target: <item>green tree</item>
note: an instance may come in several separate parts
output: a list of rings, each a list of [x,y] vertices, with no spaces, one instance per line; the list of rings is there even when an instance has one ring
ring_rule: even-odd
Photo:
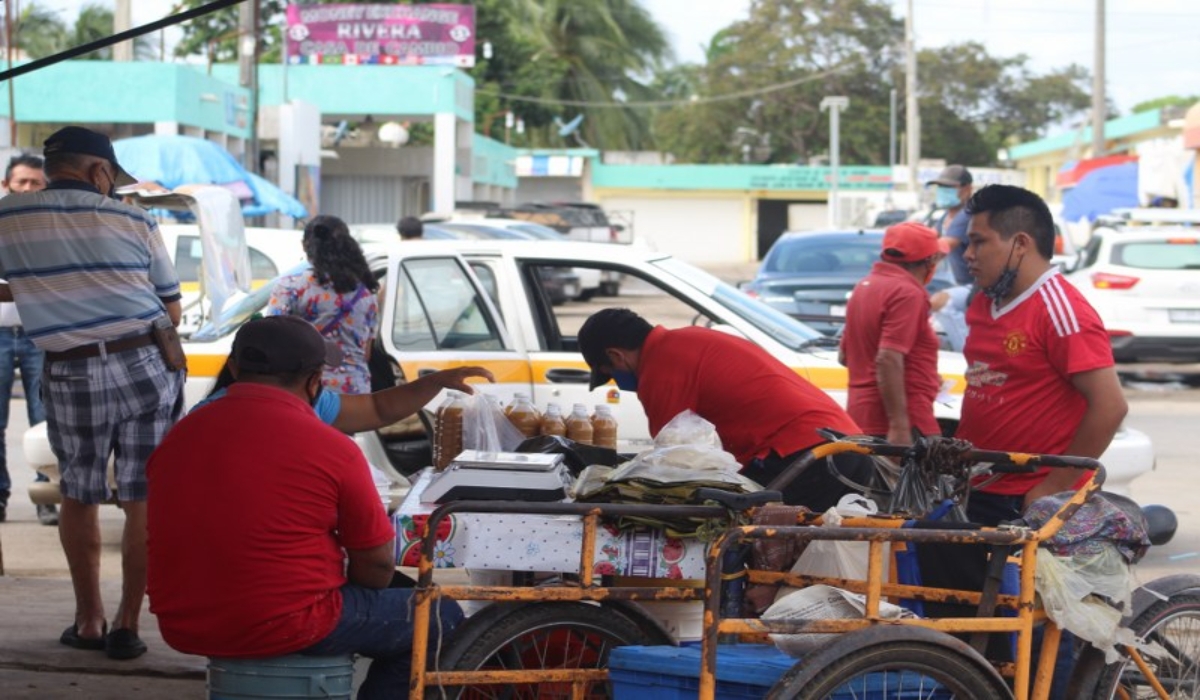
[[[922,155],[950,161],[983,165],[995,162],[997,150],[1008,144],[1041,138],[1048,128],[1081,116],[1091,105],[1089,72],[1081,66],[1073,65],[1042,75],[1035,75],[1027,66],[1028,56],[991,57],[981,43],[968,42],[918,52],[919,65]]]
[[[805,162],[828,155],[828,116],[820,111],[820,101],[827,96],[849,96],[850,108],[842,117],[840,148],[843,163],[883,163],[887,160],[888,76],[892,73],[903,29],[885,0],[812,0],[802,3],[785,0],[762,0],[751,4],[749,19],[731,24],[712,40],[693,101],[663,111],[655,120],[655,133],[661,146],[685,162]],[[723,97],[741,94],[736,100]]]
[[[22,8],[19,15],[14,22],[14,45],[23,51],[32,60],[52,55],[69,47],[68,29],[54,11],[35,2],[31,2]]]
[[[1195,95],[1189,96],[1170,95],[1157,98],[1136,104],[1132,109],[1133,114],[1158,109],[1174,107],[1180,107],[1186,109],[1200,102],[1200,96]]]
[[[216,12],[211,12],[182,25],[183,37],[175,48],[175,54],[180,57],[193,56],[206,56],[210,62],[225,62],[236,61],[238,57],[239,4]],[[281,27],[285,21],[286,0],[246,0],[260,3],[260,16],[262,28],[260,52],[263,62],[278,63],[281,59]],[[208,4],[212,0],[181,0],[178,6],[183,10],[192,9]]]
[[[73,29],[73,33],[70,42],[71,46],[79,46],[114,35],[115,30],[114,14],[110,8],[94,3],[90,3],[82,7]],[[155,52],[151,42],[145,35],[134,40],[134,58],[149,60],[155,59]],[[106,47],[78,57],[85,60],[112,60],[112,47]]]

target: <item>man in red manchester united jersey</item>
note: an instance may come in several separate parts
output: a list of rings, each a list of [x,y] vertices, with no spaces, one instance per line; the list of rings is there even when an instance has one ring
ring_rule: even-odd
[[[1052,216],[1042,198],[1019,187],[993,185],[979,190],[966,205],[971,218],[965,259],[980,291],[966,312],[970,332],[963,352],[969,365],[961,421],[957,435],[983,449],[1074,455],[1097,458],[1105,451],[1128,410],[1115,370],[1109,338],[1096,312],[1050,261],[1055,237]],[[968,512],[973,521],[991,524],[1020,517],[1026,506],[1040,497],[1074,488],[1087,476],[1082,470],[1043,468],[1032,474],[1007,474],[971,493]]]

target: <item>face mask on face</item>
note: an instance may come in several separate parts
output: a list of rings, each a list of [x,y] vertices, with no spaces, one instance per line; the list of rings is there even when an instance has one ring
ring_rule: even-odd
[[[638,384],[637,376],[633,373],[628,371],[615,369],[610,372],[610,375],[618,387],[624,391],[636,391]]]
[[[309,398],[310,406],[315,407],[323,392],[324,391],[323,386],[318,386],[316,392]]]
[[[998,307],[1004,299],[1008,297],[1012,290],[1022,259],[1018,259],[1016,266],[1010,268],[1009,263],[1012,259],[1013,254],[1015,250],[1015,240],[1005,264],[1005,268],[997,280],[991,285],[982,290],[985,295],[992,300],[994,304]]]
[[[952,187],[937,186],[935,194],[935,204],[937,208],[949,208],[958,207],[961,203],[957,189]]]

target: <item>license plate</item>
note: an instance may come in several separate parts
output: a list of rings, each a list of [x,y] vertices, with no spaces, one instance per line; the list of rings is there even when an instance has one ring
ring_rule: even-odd
[[[1200,323],[1200,309],[1171,309],[1168,311],[1170,323]]]
[[[829,315],[831,316],[844,317],[846,312],[846,305],[831,305],[829,308]]]

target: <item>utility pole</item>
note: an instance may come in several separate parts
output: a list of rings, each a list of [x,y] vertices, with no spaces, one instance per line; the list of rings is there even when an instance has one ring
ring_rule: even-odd
[[[918,86],[917,73],[917,61],[914,32],[913,0],[907,0],[907,14],[905,22],[906,70],[906,114],[907,160],[909,169],[908,188],[915,196],[918,192],[918,163],[920,159],[920,122],[917,95]]]
[[[5,2],[5,35],[7,66],[8,70],[13,67],[14,55],[14,36],[13,25],[14,15],[11,2]],[[8,98],[9,146],[15,148],[17,144],[17,124],[15,108],[14,80],[10,78],[7,82]]]
[[[893,87],[890,91],[889,132],[889,167],[894,168],[897,162],[897,90]]]
[[[1106,148],[1106,141],[1104,131],[1106,119],[1105,70],[1105,0],[1095,0],[1095,20],[1093,86],[1092,123],[1092,157],[1099,157],[1105,154]]]
[[[238,45],[239,63],[239,84],[249,90],[248,116],[249,136],[244,159],[246,168],[254,173],[258,173],[259,148],[257,123],[258,113],[258,102],[259,24],[259,0],[251,0],[240,4]]]
[[[132,0],[116,0],[113,16],[114,33],[119,33],[132,28]],[[132,39],[113,45],[112,50],[112,58],[114,62],[128,62],[134,59],[134,43]]]
[[[819,105],[822,111],[830,110],[830,166],[831,174],[828,206],[829,210],[829,227],[835,230],[839,228],[840,220],[838,193],[840,158],[840,111],[847,108],[849,104],[849,98],[842,96],[824,98]]]

